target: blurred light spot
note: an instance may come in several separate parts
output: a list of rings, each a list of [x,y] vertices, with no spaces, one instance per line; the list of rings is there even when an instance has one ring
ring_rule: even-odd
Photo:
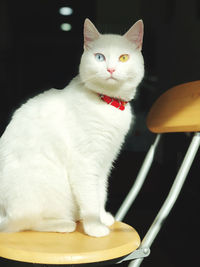
[[[70,31],[72,28],[71,24],[67,23],[62,23],[61,26],[60,26],[62,31]]]
[[[72,14],[73,13],[73,9],[69,7],[62,7],[59,9],[59,13],[62,15],[67,16]]]

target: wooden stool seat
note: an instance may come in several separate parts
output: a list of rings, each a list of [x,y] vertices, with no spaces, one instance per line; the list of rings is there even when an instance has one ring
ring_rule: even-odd
[[[149,129],[153,132],[157,133],[176,132],[193,132],[200,131],[200,81],[196,81],[179,85],[172,88],[161,95],[153,105],[148,115],[147,120],[147,125]]]
[[[83,230],[82,224],[78,223],[76,231],[72,233],[52,233],[28,231],[15,233],[0,233],[0,257],[13,260],[32,263],[45,264],[73,264],[94,263],[113,260],[126,256],[138,248],[140,244],[140,238],[137,232],[129,225],[119,222],[115,222],[113,226],[111,226],[111,232],[108,236],[99,238],[91,237],[86,235]]]

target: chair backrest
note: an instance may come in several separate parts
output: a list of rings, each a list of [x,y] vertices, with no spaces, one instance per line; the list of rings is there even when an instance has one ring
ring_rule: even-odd
[[[174,87],[167,91],[159,97],[152,107],[148,115],[147,120],[147,125],[149,129],[153,132],[157,133],[176,132],[193,132],[200,131],[200,81],[195,81],[193,82],[185,83]]]

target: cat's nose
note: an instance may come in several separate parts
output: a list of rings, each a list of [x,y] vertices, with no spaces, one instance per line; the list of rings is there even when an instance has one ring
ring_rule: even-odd
[[[111,73],[111,76],[114,71],[115,73],[115,69],[113,68],[107,68],[107,71]]]

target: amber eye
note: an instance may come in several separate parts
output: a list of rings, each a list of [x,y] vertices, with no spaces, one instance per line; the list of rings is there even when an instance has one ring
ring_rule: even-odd
[[[129,59],[129,55],[128,54],[124,54],[119,57],[119,61],[124,62],[125,62]]]

